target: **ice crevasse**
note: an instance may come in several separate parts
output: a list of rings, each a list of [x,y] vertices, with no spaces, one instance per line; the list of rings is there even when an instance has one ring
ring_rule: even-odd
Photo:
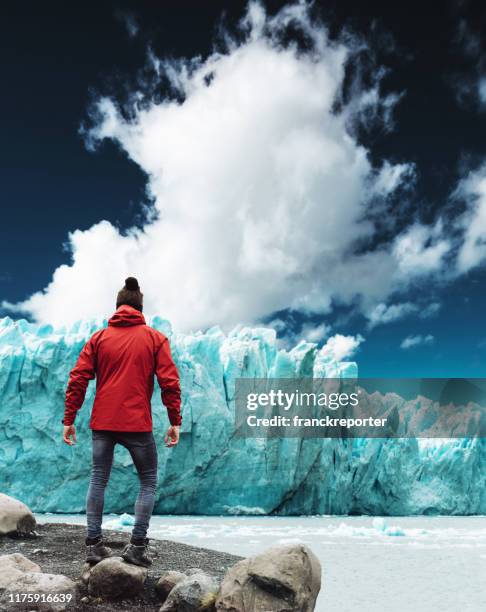
[[[356,363],[334,361],[315,344],[302,341],[289,351],[277,348],[276,334],[273,329],[240,327],[225,335],[218,327],[191,334],[174,334],[168,322],[156,316],[147,322],[170,337],[172,352],[180,373],[183,396],[183,424],[180,444],[172,450],[164,447],[163,438],[168,421],[156,384],[152,405],[154,434],[158,443],[159,471],[155,514],[362,514],[385,515],[456,514],[486,514],[486,440],[349,439],[307,438],[240,439],[234,436],[234,384],[237,377],[357,376]],[[84,404],[76,419],[78,444],[72,448],[63,443],[61,421],[64,409],[64,395],[69,373],[86,339],[106,322],[81,321],[66,329],[6,318],[0,319],[0,491],[21,499],[37,512],[84,512],[91,465],[91,438],[88,424],[96,385],[91,381]],[[128,451],[118,444],[105,500],[105,512],[131,512],[139,482]]]

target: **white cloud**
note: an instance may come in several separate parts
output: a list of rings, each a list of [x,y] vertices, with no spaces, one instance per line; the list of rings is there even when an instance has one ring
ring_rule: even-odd
[[[400,303],[388,305],[384,303],[379,303],[367,313],[368,322],[368,327],[372,328],[378,325],[390,323],[405,317],[416,312],[418,308],[416,304],[409,302],[403,302],[405,303]]]
[[[486,106],[486,76],[481,76],[478,81],[478,97],[482,106]]]
[[[330,334],[331,330],[331,326],[326,323],[315,324],[310,322],[304,322],[297,331],[293,327],[300,322],[294,319],[290,322],[279,318],[275,318],[268,322],[267,326],[272,328],[277,332],[279,345],[283,348],[290,349],[304,339],[307,342],[318,343]]]
[[[457,273],[464,273],[483,263],[486,257],[486,164],[481,167],[469,173],[459,184],[454,196],[467,203],[466,211],[457,221],[456,225],[463,233],[463,239],[459,249],[457,260]]]
[[[463,105],[472,100],[480,111],[486,110],[486,50],[484,44],[484,38],[476,27],[476,24],[465,19],[458,20],[456,39],[455,42],[458,48],[468,63],[467,68],[459,72],[454,73],[449,76],[449,80],[454,88],[456,93],[456,97],[459,104]]]
[[[442,268],[445,255],[448,254],[452,246],[450,241],[444,237],[443,228],[440,220],[434,226],[430,227],[416,223],[408,228],[396,238],[394,245],[394,253],[399,263],[399,271],[404,279],[408,279],[436,272]]]
[[[359,294],[371,299],[389,292],[397,262],[388,250],[351,256],[350,250],[355,241],[372,238],[375,228],[362,217],[366,201],[396,186],[407,167],[385,164],[381,173],[371,166],[367,151],[354,140],[345,127],[350,114],[331,112],[344,78],[344,64],[351,50],[343,44],[329,44],[324,28],[309,23],[306,5],[297,4],[268,19],[261,5],[252,3],[242,27],[249,33],[242,45],[230,40],[228,52],[189,62],[159,60],[160,71],[184,97],[184,103],[172,100],[138,106],[134,95],[132,122],[124,121],[114,101],[104,98],[97,103],[98,121],[88,135],[91,145],[107,137],[117,142],[148,175],[148,189],[160,218],[124,236],[105,220],[85,231],[77,230],[70,235],[73,265],[58,268],[46,290],[35,294],[21,305],[39,319],[66,322],[112,310],[114,294],[127,274],[139,276],[148,313],[161,313],[182,329],[202,327],[217,322],[224,326],[252,320],[279,309],[293,307],[319,313],[329,311],[333,297],[349,301]],[[304,53],[280,42],[280,33],[292,19],[313,43],[312,51]],[[85,298],[87,286],[95,300]]]
[[[49,286],[14,307],[30,312],[37,320],[68,324],[82,317],[106,316],[113,309],[116,292],[127,275],[137,275],[145,295],[145,312],[168,317],[179,330],[195,329],[217,323],[224,327],[256,320],[275,311],[291,308],[309,313],[330,313],[334,302],[357,304],[367,313],[394,294],[405,292],[414,281],[440,273],[451,245],[440,221],[429,227],[415,222],[386,244],[356,252],[356,244],[375,244],[376,228],[364,213],[381,199],[384,215],[393,219],[393,207],[386,204],[396,191],[413,179],[413,164],[384,162],[380,168],[372,167],[369,152],[358,143],[349,127],[354,121],[376,122],[378,116],[388,126],[397,95],[381,96],[378,75],[370,90],[355,85],[353,97],[340,113],[334,111],[334,100],[340,99],[346,61],[353,53],[352,43],[329,43],[324,27],[310,21],[306,3],[300,2],[268,17],[261,5],[252,2],[240,27],[247,37],[239,43],[226,34],[227,50],[216,51],[206,59],[174,60],[151,58],[161,84],[169,81],[179,98],[140,103],[140,92],[133,92],[129,121],[112,98],[99,99],[92,128],[85,134],[90,147],[105,139],[112,139],[147,173],[147,190],[154,202],[155,213],[142,229],[133,228],[124,235],[105,220],[86,230],[74,230],[69,236],[72,264],[58,267]],[[296,45],[281,42],[291,21],[309,41],[309,52],[298,51]]]
[[[419,345],[431,345],[434,341],[434,336],[429,334],[430,335],[412,335],[407,337],[401,342],[400,347],[405,350],[415,347]]]
[[[330,360],[341,361],[352,356],[356,351],[364,339],[361,335],[353,336],[345,336],[340,334],[336,334],[327,340],[326,344],[321,349],[321,355],[330,359]]]
[[[409,164],[397,164],[393,165],[386,161],[385,161],[376,181],[375,186],[376,193],[380,194],[385,196],[395,192],[397,188],[403,185],[408,185],[414,182],[415,178],[415,169],[413,165]]]
[[[368,320],[368,328],[372,329],[378,325],[390,323],[415,314],[424,319],[432,317],[440,310],[441,306],[438,302],[433,302],[426,305],[409,302],[403,302],[388,305],[384,303],[379,303],[367,312],[366,316]]]
[[[437,302],[433,302],[425,306],[420,308],[419,314],[420,318],[425,319],[429,318],[436,315],[439,311],[441,308],[441,304]]]
[[[279,318],[275,318],[268,322],[266,326],[273,328],[277,333],[277,334],[281,333],[285,333],[285,332],[288,328],[288,327],[287,323],[283,320]]]
[[[324,323],[317,325],[306,323],[302,328],[299,334],[300,338],[309,342],[315,342],[317,343],[330,334],[331,326]]]
[[[127,33],[130,38],[135,38],[139,32],[139,25],[134,15],[131,13],[123,11],[117,11],[114,16],[122,23],[125,28]]]

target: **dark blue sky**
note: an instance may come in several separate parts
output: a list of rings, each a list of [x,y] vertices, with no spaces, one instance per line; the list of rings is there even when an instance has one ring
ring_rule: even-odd
[[[145,61],[148,43],[160,55],[191,56],[210,52],[216,26],[223,13],[229,23],[241,16],[245,3],[216,1],[102,2],[80,5],[63,2],[30,2],[2,4],[1,12],[2,95],[0,99],[0,198],[2,209],[0,252],[0,300],[20,301],[47,285],[58,265],[69,262],[69,254],[62,248],[69,231],[87,228],[104,218],[123,229],[140,222],[141,204],[145,201],[143,172],[113,145],[105,143],[96,153],[88,152],[78,131],[92,100],[99,94],[121,94],[122,83],[128,90]],[[475,62],[463,53],[457,41],[460,22],[467,23],[475,36],[484,36],[486,15],[480,3],[368,2],[316,2],[315,10],[323,16],[334,36],[345,27],[372,39],[378,62],[390,68],[383,82],[385,90],[406,92],[395,113],[395,131],[388,133],[378,130],[360,135],[376,160],[385,159],[395,162],[415,162],[419,175],[412,205],[424,223],[444,204],[465,165],[476,166],[485,156],[486,114],[472,97],[457,101],[457,80],[475,78]],[[426,320],[413,316],[367,331],[363,318],[340,313],[334,332],[361,334],[366,338],[357,356],[362,376],[485,376],[486,347],[484,270],[477,270],[451,284],[414,297],[442,304],[437,315]],[[406,350],[398,348],[406,335],[434,336],[434,342]],[[136,37],[129,37],[123,16],[132,15],[140,30]],[[270,12],[283,5],[279,2],[265,2]]]

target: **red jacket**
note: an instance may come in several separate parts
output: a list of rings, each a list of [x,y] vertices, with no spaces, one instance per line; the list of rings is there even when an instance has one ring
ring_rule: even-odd
[[[154,391],[154,374],[162,390],[162,400],[167,409],[170,422],[174,426],[181,424],[180,403],[180,387],[178,371],[172,359],[169,342],[163,334],[146,325],[143,314],[130,306],[124,305],[119,307],[110,320],[107,328],[95,332],[81,352],[75,366],[71,372],[66,392],[64,425],[71,425],[83,403],[89,380],[96,377],[96,393],[89,426],[93,429],[125,431],[152,431],[151,398]]]

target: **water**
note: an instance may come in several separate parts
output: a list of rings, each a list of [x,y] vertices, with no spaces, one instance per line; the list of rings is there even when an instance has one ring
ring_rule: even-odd
[[[308,545],[318,557],[322,565],[323,584],[317,607],[317,612],[429,612],[484,612],[486,608],[486,517],[407,517],[387,518],[385,522],[368,517],[211,517],[189,516],[153,516],[148,537],[172,540],[245,556],[253,555],[272,545],[302,542]],[[39,522],[65,522],[86,525],[86,515],[35,514]],[[116,515],[105,515],[104,527],[116,520]],[[386,535],[383,529],[388,527],[388,533],[401,533],[405,535]]]

